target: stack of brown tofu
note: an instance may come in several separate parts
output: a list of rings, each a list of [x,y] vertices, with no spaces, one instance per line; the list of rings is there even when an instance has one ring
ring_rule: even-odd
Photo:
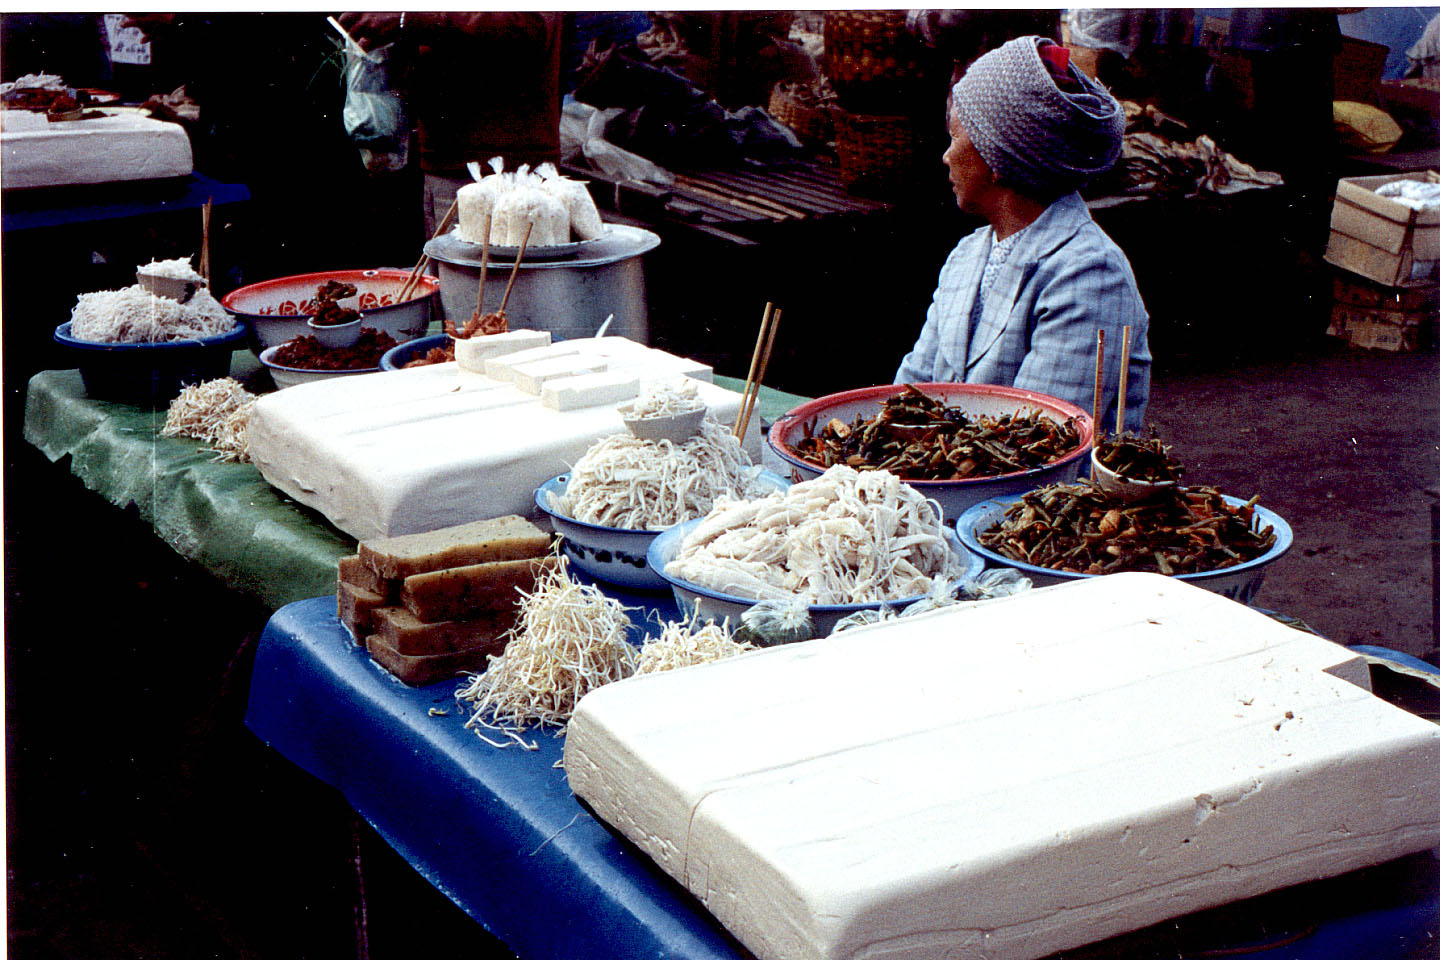
[[[427,532],[359,542],[357,556],[340,559],[337,589],[337,615],[376,661],[407,684],[422,685],[486,667],[488,655],[500,653],[518,614],[519,589],[532,590],[537,578],[558,563],[550,548],[550,535],[520,516],[506,516]]]

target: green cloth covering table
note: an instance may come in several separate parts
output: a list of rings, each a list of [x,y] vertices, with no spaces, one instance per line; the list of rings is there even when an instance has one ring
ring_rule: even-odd
[[[355,541],[329,524],[324,517],[271,487],[253,465],[215,462],[213,452],[198,441],[160,437],[167,412],[89,399],[77,370],[44,370],[29,380],[24,423],[24,439],[56,463],[68,456],[70,470],[89,488],[122,509],[133,506],[164,542],[229,585],[275,610],[293,601],[334,593],[338,559],[355,552]],[[770,421],[807,399],[762,387],[756,406],[762,421]],[[253,357],[237,355],[231,374],[239,376],[247,365],[254,370]],[[716,384],[743,393],[744,381],[715,376]]]

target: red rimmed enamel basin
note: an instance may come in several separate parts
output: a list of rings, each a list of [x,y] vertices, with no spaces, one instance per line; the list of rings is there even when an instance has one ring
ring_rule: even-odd
[[[1080,444],[1059,460],[1030,470],[996,476],[955,480],[904,480],[908,484],[940,505],[946,522],[952,524],[969,506],[994,497],[1016,495],[1050,483],[1074,480],[1089,463],[1088,456],[1095,435],[1091,415],[1067,401],[1021,388],[979,384],[937,383],[913,385],[928,395],[960,409],[969,417],[1014,415],[1032,409],[1059,422],[1075,417]],[[862,388],[824,396],[794,408],[773,424],[766,439],[773,452],[784,462],[792,483],[819,477],[825,470],[820,464],[805,460],[795,450],[793,445],[834,418],[850,424],[858,417],[872,417],[882,409],[886,399],[905,390],[905,385],[892,384]]]
[[[358,289],[356,296],[340,300],[340,304],[364,313],[362,325],[387,332],[399,343],[425,335],[440,284],[436,276],[422,275],[410,299],[397,303],[397,298],[409,276],[409,269],[376,268],[316,272],[271,279],[236,289],[221,299],[222,305],[233,314],[246,320],[255,332],[258,351],[308,333],[306,322],[315,309],[314,300],[316,289],[329,280],[352,284]]]

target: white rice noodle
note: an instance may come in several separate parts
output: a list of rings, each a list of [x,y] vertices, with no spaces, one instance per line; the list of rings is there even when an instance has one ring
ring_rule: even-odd
[[[679,445],[667,439],[646,441],[625,433],[602,438],[590,447],[572,469],[564,497],[551,496],[551,509],[582,522],[623,529],[660,530],[707,514],[719,499],[727,497],[742,500],[765,496],[767,489],[759,480],[760,467],[755,467],[731,431],[707,415],[699,432]]]
[[[698,394],[698,384],[691,379],[679,384],[659,383],[647,389],[643,395],[630,403],[620,405],[617,409],[626,419],[649,419],[674,416],[682,413],[691,412],[705,405]]]
[[[192,266],[190,258],[183,257],[157,261],[153,260],[148,264],[139,268],[137,272],[149,276],[166,278],[196,282],[204,282],[204,278]]]
[[[119,290],[80,294],[71,315],[71,336],[84,341],[126,343],[168,342],[212,337],[231,331],[236,322],[205,288],[200,288],[186,304],[153,295],[140,285],[136,284]]]
[[[936,577],[960,577],[961,565],[944,540],[938,508],[886,470],[860,472],[838,464],[816,479],[793,485],[786,492],[747,502],[720,496],[704,522],[685,539],[676,558],[666,565],[665,573],[723,593],[755,599],[780,600],[797,595],[812,604],[869,603],[928,594]]]

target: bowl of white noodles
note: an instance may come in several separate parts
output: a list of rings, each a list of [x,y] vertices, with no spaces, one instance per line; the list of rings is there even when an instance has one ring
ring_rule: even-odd
[[[953,596],[954,588],[981,575],[986,562],[963,547],[952,529],[942,524],[936,507],[887,471],[858,471],[842,465],[830,468],[819,478],[794,484],[774,496],[751,502],[722,501],[706,516],[666,530],[649,546],[648,563],[652,572],[670,586],[683,615],[729,621],[737,628],[756,604],[807,618],[813,636],[827,636],[841,619],[865,611],[900,610],[922,600]]]
[[[718,499],[758,499],[789,485],[785,479],[754,464],[730,429],[708,414],[701,405],[702,419],[674,434],[639,435],[629,430],[601,438],[565,474],[552,478],[535,491],[535,504],[551,518],[563,550],[577,569],[597,579],[629,588],[667,590],[668,584],[647,567],[646,557],[651,543],[660,532],[679,523],[706,515]],[[666,421],[676,412],[691,412],[695,399],[693,386],[657,384],[640,399],[617,410],[627,427],[635,419]]]

